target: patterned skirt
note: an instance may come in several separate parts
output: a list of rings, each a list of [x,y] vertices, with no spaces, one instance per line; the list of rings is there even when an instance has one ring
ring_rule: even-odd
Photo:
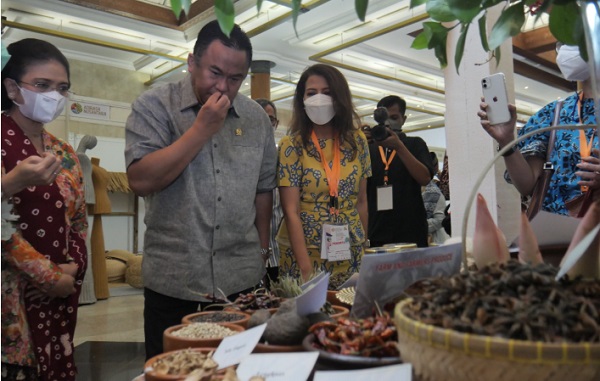
[[[356,246],[351,246],[351,259],[342,261],[330,261],[321,259],[320,249],[314,248],[308,248],[308,253],[314,272],[328,272],[332,275],[342,273],[350,275],[359,271],[361,261],[364,251],[362,246],[358,245]],[[295,277],[300,277],[300,271],[291,247],[283,245],[279,242],[280,254],[280,263],[279,276],[287,275]]]

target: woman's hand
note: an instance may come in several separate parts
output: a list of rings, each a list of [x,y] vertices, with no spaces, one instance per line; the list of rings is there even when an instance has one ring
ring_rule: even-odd
[[[63,273],[60,278],[58,282],[48,291],[47,295],[50,297],[55,297],[64,298],[76,292],[75,285],[75,278],[69,274]]]
[[[79,266],[74,262],[68,262],[70,263],[60,264],[59,266],[63,272],[75,278],[76,277]]]
[[[508,106],[511,117],[510,121],[504,123],[500,123],[495,125],[491,125],[487,116],[487,109],[488,105],[482,96],[480,106],[480,110],[477,114],[480,118],[481,125],[486,132],[499,144],[500,148],[502,148],[513,140],[514,140],[514,136],[516,123],[516,107],[510,103]]]
[[[11,196],[19,192],[23,189],[29,186],[42,185],[47,185],[53,182],[56,178],[61,169],[61,158],[46,151],[41,157],[35,155],[28,157],[22,161],[9,172],[2,176],[2,188],[5,196]]]
[[[592,156],[583,157],[581,163],[577,164],[577,168],[581,170],[574,173],[582,179],[577,183],[582,186],[587,186],[591,189],[595,189],[596,190],[600,189],[600,160],[598,157],[600,153],[600,149],[592,149]]]

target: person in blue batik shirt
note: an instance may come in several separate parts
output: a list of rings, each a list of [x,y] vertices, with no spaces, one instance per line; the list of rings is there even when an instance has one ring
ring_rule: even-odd
[[[578,204],[587,191],[594,190],[594,198],[599,197],[600,177],[599,143],[594,126],[584,130],[557,130],[555,143],[551,158],[554,169],[546,195],[542,204],[542,210],[563,215],[575,215],[577,210],[569,205]],[[565,79],[573,81],[581,81],[582,90],[565,98],[560,114],[559,125],[596,124],[589,67],[587,63],[582,59],[576,46],[560,45],[558,48],[557,63]],[[507,179],[513,183],[522,196],[526,197],[532,194],[537,180],[542,173],[551,132],[544,132],[527,138],[504,155],[507,171]],[[506,123],[490,125],[486,112],[487,105],[484,100],[480,105],[481,109],[478,113],[483,129],[497,141],[500,149],[513,140],[516,121],[516,109],[514,105],[509,105],[511,120]],[[557,101],[554,101],[545,106],[529,119],[525,126],[519,132],[519,136],[534,130],[552,125]]]

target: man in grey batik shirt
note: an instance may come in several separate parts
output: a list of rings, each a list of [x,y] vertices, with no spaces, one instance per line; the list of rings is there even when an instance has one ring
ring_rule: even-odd
[[[199,305],[212,303],[214,296],[233,298],[241,292],[249,292],[265,275],[265,261],[268,253],[273,190],[276,185],[275,174],[277,157],[272,128],[266,114],[257,103],[237,93],[252,62],[252,46],[246,34],[236,25],[227,38],[214,20],[200,30],[193,54],[188,57],[188,76],[180,81],[147,91],[134,102],[126,126],[126,143],[125,156],[130,187],[146,200],[144,258],[142,268],[145,301],[144,315],[146,354],[147,359],[162,352],[162,334],[167,327],[178,324],[183,316],[197,311]]]

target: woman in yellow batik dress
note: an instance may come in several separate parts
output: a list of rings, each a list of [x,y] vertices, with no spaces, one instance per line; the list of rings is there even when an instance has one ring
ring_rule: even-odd
[[[326,271],[332,274],[343,273],[351,274],[358,271],[367,235],[368,218],[366,192],[366,180],[372,173],[366,137],[358,128],[359,119],[352,105],[348,84],[342,74],[330,65],[317,64],[310,67],[302,74],[296,89],[290,135],[283,138],[279,146],[278,183],[285,218],[278,235],[281,255],[280,264],[280,274],[299,275],[307,281],[314,272]],[[350,259],[331,262],[321,258],[321,240],[324,224],[330,222],[332,217],[330,205],[332,190],[337,193],[337,221],[348,225],[350,240]],[[333,174],[335,181],[330,181],[337,164],[338,172]],[[324,162],[329,166],[326,170]]]

